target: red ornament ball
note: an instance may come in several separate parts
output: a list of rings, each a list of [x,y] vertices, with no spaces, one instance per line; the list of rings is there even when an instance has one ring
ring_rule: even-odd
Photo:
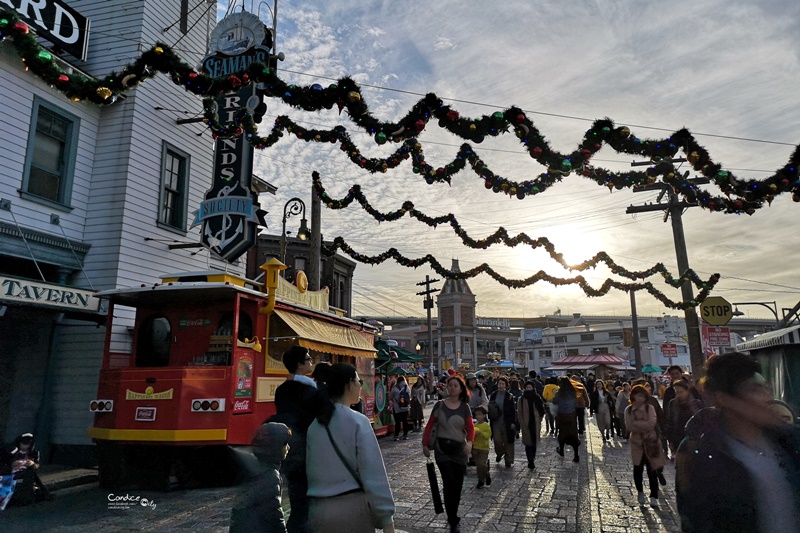
[[[532,151],[533,156],[539,158],[537,157],[541,156],[543,151],[542,150],[540,147],[535,147]]]
[[[415,128],[418,130],[416,131],[420,131],[424,130],[425,126],[425,121],[423,120],[419,120],[415,122]]]
[[[29,29],[28,25],[23,22],[19,21],[13,24],[13,28],[19,32],[24,34],[28,34],[29,33]]]
[[[194,72],[193,72],[189,74],[188,77],[191,80],[195,80],[197,78],[198,74]]]
[[[237,88],[241,86],[242,84],[242,80],[238,77],[236,75],[232,75],[228,77],[229,84],[230,83],[233,88]]]
[[[69,82],[70,78],[66,75],[63,74],[58,76],[57,81],[60,83],[65,83]]]
[[[485,180],[485,182],[484,184],[486,189],[492,189],[494,185],[492,180]]]
[[[448,119],[451,119],[449,120],[454,121],[458,119],[459,118],[459,114],[458,112],[454,110],[450,110],[447,114]]]
[[[744,206],[743,205],[742,201],[738,200],[734,202],[734,205],[737,210],[742,210],[740,209]]]
[[[517,114],[515,118],[516,123],[519,124],[523,123],[525,119],[526,118],[524,114]]]

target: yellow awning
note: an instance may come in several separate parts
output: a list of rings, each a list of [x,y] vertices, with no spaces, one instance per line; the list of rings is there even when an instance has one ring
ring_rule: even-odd
[[[283,310],[276,309],[274,313],[292,330],[298,338],[298,344],[312,350],[347,356],[370,358],[376,358],[376,351],[367,337],[352,329]]]

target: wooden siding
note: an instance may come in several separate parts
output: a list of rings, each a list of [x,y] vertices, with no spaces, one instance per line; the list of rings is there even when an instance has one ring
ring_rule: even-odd
[[[94,290],[154,283],[160,274],[184,270],[224,269],[224,263],[212,258],[204,251],[192,256],[193,249],[168,251],[168,241],[199,242],[199,226],[180,234],[156,226],[161,178],[161,150],[164,139],[190,155],[190,175],[187,226],[211,182],[214,146],[210,135],[202,124],[177,126],[175,120],[202,110],[202,100],[174,84],[162,74],[143,83],[114,104],[104,108],[71,101],[24,70],[20,60],[8,47],[0,49],[0,85],[4,92],[0,104],[0,146],[7,157],[0,169],[0,197],[12,200],[12,211],[21,225],[61,236],[61,230],[49,223],[55,209],[20,198],[18,191],[24,166],[33,97],[38,96],[80,117],[81,124],[70,213],[58,212],[67,237],[90,244],[84,268]],[[189,15],[188,26],[197,25],[184,38],[177,23],[167,32],[162,31],[179,18],[180,3],[145,0],[125,0],[117,1],[75,0],[66,2],[92,20],[87,62],[73,61],[76,66],[93,75],[102,76],[122,68],[160,40],[171,45],[181,39],[175,50],[189,62],[196,65],[205,54],[207,38],[205,21],[199,21],[205,5]],[[86,323],[70,322],[60,328],[53,392],[52,443],[90,445],[86,430],[93,420],[87,406],[96,395],[105,328]],[[115,314],[123,318],[111,336],[114,350],[125,351],[131,349],[127,325],[133,325],[131,310],[119,308]],[[89,289],[85,275],[73,275],[74,284]],[[8,212],[0,211],[0,221],[13,222]],[[244,261],[229,270],[243,275]],[[208,16],[213,28],[217,10],[212,7]],[[176,111],[158,111],[153,108],[160,107]]]

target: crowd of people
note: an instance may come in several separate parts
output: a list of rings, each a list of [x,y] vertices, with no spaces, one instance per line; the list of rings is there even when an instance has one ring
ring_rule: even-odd
[[[433,458],[441,476],[444,507],[451,533],[461,531],[459,507],[468,466],[476,466],[477,490],[491,487],[491,447],[497,463],[514,468],[516,439],[522,442],[528,469],[534,471],[542,435],[556,438],[557,446],[549,452],[564,457],[567,445],[572,449],[572,461],[580,462],[579,450],[588,418],[592,416],[604,442],[628,442],[637,504],[659,508],[659,487],[668,483],[662,471],[668,462],[676,463],[676,495],[682,530],[688,532],[741,531],[800,531],[800,438],[791,406],[773,399],[758,366],[749,356],[733,353],[708,359],[705,378],[696,383],[678,366],[668,368],[669,386],[642,378],[628,381],[595,379],[595,375],[540,378],[536,373],[482,376],[447,372],[436,385],[419,378],[411,386],[401,375],[388,395],[394,420],[394,440],[407,439],[410,432],[422,431],[427,398],[436,399],[423,430],[422,455]],[[305,348],[295,347],[285,353],[282,361],[291,375],[276,391],[277,414],[261,428],[254,445],[257,457],[269,465],[268,486],[259,490],[270,502],[243,497],[234,511],[233,531],[247,531],[254,516],[270,521],[269,531],[309,532],[394,531],[394,500],[375,433],[360,404],[361,380],[354,366],[343,363],[317,365],[312,375],[311,358]],[[278,468],[288,483],[291,512],[285,525],[280,510],[280,487],[274,487]]]

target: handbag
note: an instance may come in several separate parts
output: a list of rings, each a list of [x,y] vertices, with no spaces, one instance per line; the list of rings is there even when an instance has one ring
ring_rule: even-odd
[[[355,471],[344,457],[333,438],[328,425],[324,425],[325,428],[330,441],[337,455],[341,461],[358,485],[360,490],[366,500],[366,493],[364,489],[363,483]],[[372,525],[377,529],[382,529],[383,526],[374,514],[371,506],[368,500],[366,502],[369,509],[372,520]]]
[[[437,448],[440,452],[446,455],[452,456],[461,453],[464,449],[467,444],[463,441],[446,438],[437,438],[436,442]]]

